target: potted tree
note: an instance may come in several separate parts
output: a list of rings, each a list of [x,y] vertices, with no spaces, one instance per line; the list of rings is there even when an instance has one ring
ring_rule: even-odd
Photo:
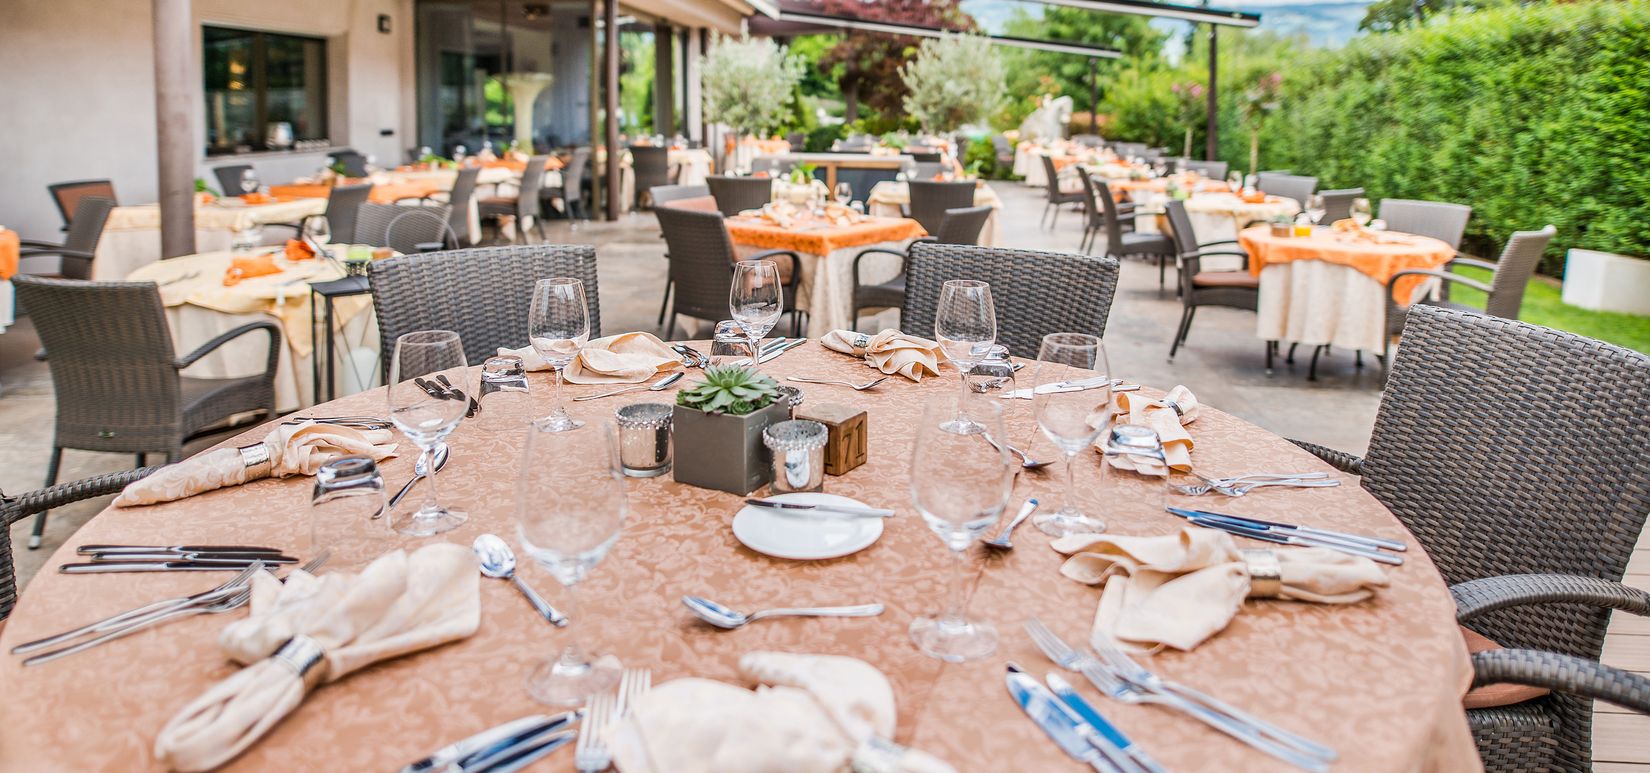
[[[761,434],[768,425],[791,418],[789,405],[781,399],[778,382],[747,367],[729,366],[706,369],[703,381],[679,392],[672,420],[674,428],[674,477],[677,482],[744,495],[768,483],[771,475],[770,459]]]
[[[965,125],[983,123],[1001,104],[1005,90],[1004,73],[1000,60],[987,38],[971,35],[947,35],[923,41],[915,57],[900,69],[900,75],[909,92],[903,102],[904,108],[928,133],[950,137]]]
[[[802,62],[794,57],[786,57],[770,38],[721,38],[701,59],[703,102],[707,119],[733,128],[733,151],[730,158],[724,159],[724,166],[740,167],[737,155],[742,137],[747,133],[762,133],[779,126],[787,116],[793,92],[802,75]]]

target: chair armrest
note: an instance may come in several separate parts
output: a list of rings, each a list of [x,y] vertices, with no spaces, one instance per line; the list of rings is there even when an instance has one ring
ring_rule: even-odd
[[[740,258],[740,262],[754,260],[770,260],[781,255],[787,257],[791,270],[791,280],[787,285],[793,285],[799,280],[800,266],[800,258],[794,251],[774,249],[759,252]]]
[[[1446,267],[1452,267],[1458,265],[1464,265],[1487,269],[1493,272],[1497,269],[1497,264],[1468,256],[1457,254],[1458,255],[1446,263]]]
[[[1219,240],[1199,243],[1197,247],[1201,248],[1226,244],[1240,244],[1240,241],[1233,239],[1235,240]]]
[[[1457,621],[1463,623],[1485,613],[1520,605],[1562,603],[1623,610],[1638,615],[1650,615],[1650,593],[1606,579],[1560,574],[1520,574],[1477,579],[1461,582],[1449,588],[1457,604]]]
[[[1389,290],[1399,278],[1407,276],[1427,276],[1466,285],[1486,293],[1491,292],[1491,287],[1481,282],[1459,275],[1444,271],[1425,269],[1406,269],[1396,273],[1386,282]]]
[[[281,336],[280,327],[272,321],[261,320],[242,325],[217,336],[175,362],[173,366],[180,370],[193,364],[207,354],[236,338],[255,331],[264,330],[268,332],[270,339],[268,367],[265,372],[273,372],[278,358]]]
[[[106,474],[82,480],[60,484],[10,497],[0,497],[0,511],[5,514],[8,526],[24,517],[94,497],[116,493],[122,490],[130,483],[159,470],[160,465]]]
[[[1191,254],[1199,257],[1218,256],[1235,256],[1248,258],[1249,254],[1245,251],[1241,250],[1226,249],[1206,250],[1201,248]]]
[[[61,249],[64,245],[58,243],[54,243],[36,240],[22,239],[20,242],[20,248],[27,249],[31,248],[43,250],[54,251]]]
[[[1363,475],[1364,460],[1359,457],[1322,446],[1299,440],[1290,439],[1291,442],[1341,471],[1357,475]]]
[[[422,202],[429,200],[429,195],[423,196],[406,196],[398,198],[391,202],[398,205],[405,201]]]
[[[295,233],[302,234],[310,219],[316,217],[324,217],[317,215],[311,215],[305,217],[302,221],[295,223],[275,222],[258,224],[262,228],[269,228],[271,227],[292,229]]]
[[[24,257],[40,255],[59,255],[65,257],[72,257],[90,260],[94,258],[93,253],[79,250],[71,250],[58,247],[49,249],[24,247],[19,252],[19,257]]]
[[[1474,687],[1491,684],[1516,684],[1534,686],[1595,700],[1602,700],[1644,714],[1650,714],[1650,679],[1587,659],[1548,651],[1521,649],[1502,649],[1476,653],[1472,657]]]
[[[896,276],[904,274],[909,253],[886,248],[873,248],[864,249],[856,255],[853,265],[853,274],[856,287],[864,284],[861,278],[860,269],[862,259],[869,254],[878,253],[894,255],[901,259],[901,267],[899,272]]]

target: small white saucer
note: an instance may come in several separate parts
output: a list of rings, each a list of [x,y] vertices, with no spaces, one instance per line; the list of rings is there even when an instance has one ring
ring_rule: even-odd
[[[732,525],[735,536],[740,542],[753,550],[773,557],[798,560],[819,560],[849,555],[872,545],[883,533],[883,518],[856,518],[805,514],[793,515],[781,510],[747,505],[735,515]],[[775,501],[803,504],[831,504],[864,507],[869,505],[846,497],[822,493],[790,493],[765,498]]]

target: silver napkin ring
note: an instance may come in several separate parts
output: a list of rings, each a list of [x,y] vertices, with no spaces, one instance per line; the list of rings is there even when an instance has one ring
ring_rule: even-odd
[[[871,337],[862,333],[856,333],[851,345],[855,348],[862,349],[867,347],[871,341]]]
[[[880,737],[870,736],[856,748],[849,762],[852,773],[896,773],[900,768],[900,761],[907,751],[905,747]]]
[[[1243,549],[1240,553],[1250,578],[1250,590],[1248,596],[1252,598],[1266,598],[1277,597],[1282,590],[1281,565],[1274,551],[1266,549]]]
[[[238,448],[244,467],[251,469],[270,462],[271,458],[268,446],[262,442]]]
[[[1176,413],[1177,417],[1184,417],[1185,413],[1183,409],[1179,406],[1177,402],[1165,397],[1162,402]]]
[[[318,641],[309,636],[300,634],[289,639],[277,649],[271,658],[288,668],[301,679],[305,693],[309,692],[324,679],[327,669],[324,649]]]

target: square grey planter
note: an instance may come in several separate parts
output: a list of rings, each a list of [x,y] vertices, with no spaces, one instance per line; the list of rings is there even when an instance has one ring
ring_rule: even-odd
[[[753,492],[770,481],[772,472],[769,453],[762,440],[762,432],[768,425],[790,419],[790,406],[780,401],[756,412],[742,416],[711,414],[677,404],[673,413],[674,479],[681,483],[743,495]]]

